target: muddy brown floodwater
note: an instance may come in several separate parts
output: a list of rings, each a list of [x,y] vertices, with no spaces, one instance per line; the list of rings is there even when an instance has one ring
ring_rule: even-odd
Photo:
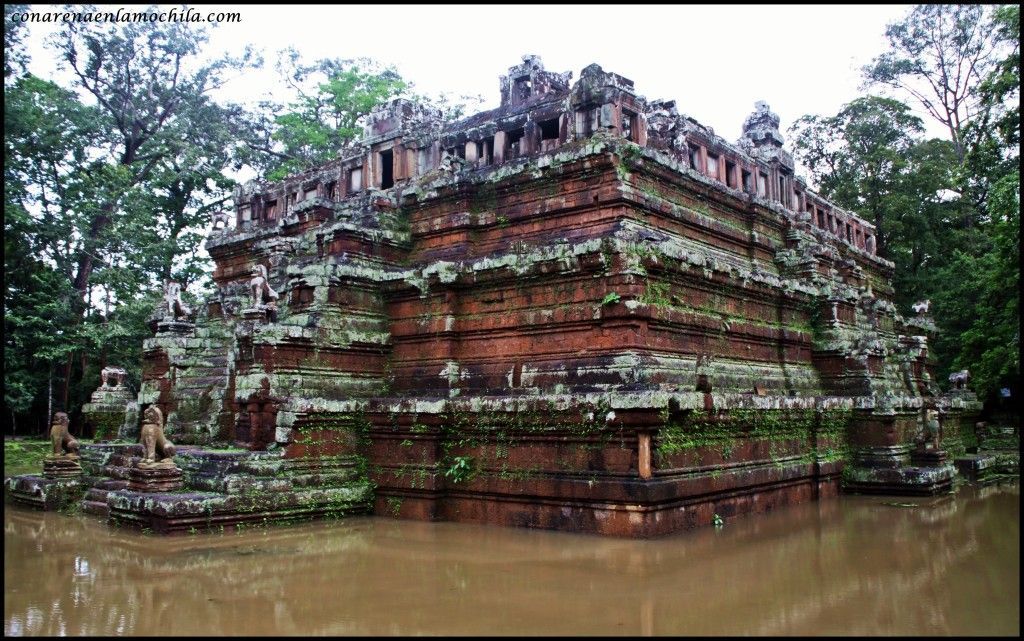
[[[629,540],[531,530],[365,517],[229,533],[163,538],[110,528],[97,519],[5,508],[4,579],[4,631],[6,635],[348,635],[619,634],[623,635],[1020,634],[1019,484],[964,489],[956,495],[932,499],[849,497],[792,507],[765,515],[733,518],[721,529],[706,528],[654,540]]]

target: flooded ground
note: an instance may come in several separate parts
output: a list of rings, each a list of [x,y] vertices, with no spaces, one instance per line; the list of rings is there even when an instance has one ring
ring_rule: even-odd
[[[675,635],[727,634],[748,635],[1018,635],[1020,630],[1019,485],[1013,484],[980,489],[965,487],[957,495],[931,499],[848,497],[790,508],[766,515],[731,518],[722,529],[707,528],[648,541],[446,523],[424,523],[368,517],[229,533],[163,538],[107,527],[100,519],[35,512],[5,505],[4,582],[5,635],[438,635],[442,634]]]

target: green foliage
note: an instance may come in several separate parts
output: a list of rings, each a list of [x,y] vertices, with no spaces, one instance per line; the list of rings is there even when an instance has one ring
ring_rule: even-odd
[[[15,420],[19,414],[46,417],[51,384],[55,407],[74,413],[99,381],[98,370],[107,362],[127,367],[131,383],[138,384],[141,341],[148,333],[145,323],[165,279],[174,278],[187,287],[209,272],[208,259],[198,251],[209,214],[223,206],[234,183],[223,171],[238,164],[231,155],[235,136],[228,122],[231,110],[212,103],[207,94],[221,83],[226,72],[250,66],[251,57],[197,62],[206,33],[190,24],[130,23],[114,26],[68,22],[52,44],[72,75],[74,86],[66,87],[26,74],[5,84],[5,365],[9,375],[4,404]]]
[[[455,456],[451,461],[450,465],[445,469],[443,473],[445,477],[455,483],[465,482],[470,480],[476,475],[475,462],[472,456]]]
[[[890,87],[911,94],[932,117],[946,126],[959,158],[964,158],[963,129],[978,112],[981,99],[979,85],[993,67],[996,47],[991,28],[986,19],[987,9],[981,5],[952,5],[933,4],[915,6],[903,19],[889,25],[886,30],[888,49],[863,68],[866,82]]]
[[[277,64],[278,71],[292,90],[293,100],[286,106],[264,101],[259,112],[251,115],[247,161],[264,169],[267,179],[274,181],[319,165],[336,157],[339,151],[362,133],[361,121],[373,108],[405,93],[410,87],[393,68],[386,68],[368,59],[345,60],[339,59],[321,59],[309,64],[302,62],[296,50],[290,49],[282,52]]]
[[[983,243],[977,252],[956,251],[943,273],[949,277],[944,287],[936,293],[936,307],[943,310],[942,327],[945,331],[938,338],[936,350],[951,360],[946,370],[971,369],[972,386],[983,395],[993,396],[998,388],[1019,379],[1019,268],[1020,226],[1019,175],[1009,174],[994,185],[989,201],[989,207],[995,219],[987,226],[988,236],[980,239]]]
[[[796,155],[809,167],[823,194],[877,224],[879,253],[895,262],[896,305],[907,311],[914,300],[932,299],[932,313],[940,330],[934,349],[940,381],[952,370],[971,369],[974,389],[990,399],[1001,386],[1019,387],[1019,6],[920,5],[886,31],[890,48],[864,69],[868,82],[897,89],[919,100],[930,115],[948,127],[951,140],[921,140],[921,123],[897,100],[869,96],[853,101],[834,117],[804,116],[794,125]]]
[[[401,507],[403,502],[402,498],[398,497],[389,497],[386,499],[387,509],[392,515],[397,517],[400,513]]]
[[[604,296],[600,304],[604,306],[609,305],[613,305],[617,303],[621,300],[621,296],[615,292],[610,292]]]
[[[12,14],[24,14],[29,8],[28,4],[4,4],[4,42],[5,46],[4,61],[4,72],[5,80],[13,76],[19,71],[24,69],[28,61],[28,56],[25,50],[23,39],[25,34],[24,23],[12,19]]]
[[[42,470],[43,459],[52,452],[52,444],[47,440],[14,440],[4,439],[4,477],[27,474],[41,474]]]

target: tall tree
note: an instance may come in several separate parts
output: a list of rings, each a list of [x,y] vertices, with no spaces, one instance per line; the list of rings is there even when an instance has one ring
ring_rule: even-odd
[[[286,105],[264,100],[250,117],[244,134],[249,152],[247,162],[263,170],[267,180],[278,180],[288,175],[306,170],[335,158],[341,149],[350,143],[362,133],[360,120],[378,105],[392,98],[404,95],[410,87],[393,68],[384,67],[371,60],[320,59],[312,63],[304,63],[294,48],[280,52],[277,69],[292,93],[292,101]]]
[[[937,301],[944,311],[941,326],[944,331],[936,347],[937,354],[956,369],[969,368],[973,374],[975,389],[992,400],[1000,388],[1009,388],[1014,397],[1020,396],[1019,272],[1020,248],[1020,68],[1019,47],[1020,31],[1019,6],[1001,6],[994,11],[989,29],[1003,53],[979,87],[980,103],[979,117],[965,129],[965,140],[969,145],[963,169],[964,181],[969,191],[977,196],[980,226],[971,237],[972,243],[968,250],[957,252],[938,274],[945,285],[937,291]]]
[[[82,220],[86,206],[70,206],[77,196],[95,195],[95,184],[90,175],[104,173],[103,163],[90,158],[89,145],[104,143],[104,120],[95,110],[80,104],[74,94],[28,74],[16,80],[5,92],[4,310],[5,402],[14,423],[17,413],[28,413],[35,402],[37,413],[46,417],[50,409],[47,396],[56,367],[67,365],[78,342],[73,307],[75,295],[72,285],[77,224]]]
[[[845,105],[839,113],[830,117],[804,115],[789,128],[798,159],[811,170],[811,176],[825,195],[843,207],[851,209],[875,224],[879,254],[889,255],[893,234],[901,235],[900,220],[910,204],[903,199],[902,183],[909,169],[910,151],[919,141],[923,126],[921,120],[912,114],[906,105],[896,100],[868,95]]]
[[[4,67],[5,81],[24,69],[28,61],[28,56],[24,47],[24,34],[23,23],[19,20],[15,20],[13,16],[25,13],[30,6],[26,4],[4,4],[4,11],[5,16],[4,25],[4,42],[5,46],[4,59]]]
[[[953,147],[947,140],[922,140],[923,124],[904,103],[888,98],[869,96],[848,103],[833,117],[808,115],[798,119],[790,129],[796,155],[811,172],[811,177],[828,198],[875,224],[879,254],[894,261],[896,268],[894,278],[897,304],[906,309],[915,301],[926,297],[935,289],[936,267],[957,244],[950,239],[948,231],[958,218],[962,205],[956,193],[957,161]]]
[[[179,23],[130,23],[112,31],[98,28],[94,24],[71,22],[58,45],[59,52],[77,79],[78,84],[96,99],[98,108],[109,120],[113,128],[110,155],[123,175],[123,188],[111,192],[110,197],[100,204],[84,233],[85,249],[79,254],[74,277],[74,286],[84,300],[88,295],[89,279],[95,266],[96,254],[92,246],[114,219],[128,190],[149,180],[157,169],[180,151],[183,113],[189,108],[202,108],[207,101],[206,95],[224,82],[226,71],[243,65],[247,62],[225,58],[206,64],[199,61],[200,46],[208,39],[205,31]]]
[[[29,75],[5,82],[5,311],[12,314],[5,327],[16,334],[7,345],[28,354],[32,346],[47,345],[44,334],[61,337],[56,345],[35,352],[48,363],[56,365],[56,404],[71,411],[83,393],[81,377],[99,367],[108,354],[138,355],[145,324],[141,308],[152,303],[151,293],[168,276],[190,283],[206,270],[198,248],[209,211],[224,204],[233,183],[224,170],[237,167],[230,118],[234,111],[214,104],[208,95],[233,72],[255,62],[250,55],[205,61],[201,49],[207,34],[193,25],[140,22],[115,26],[68,22],[54,45],[75,78],[73,91]],[[21,360],[19,389],[40,391],[34,357]],[[13,411],[24,410],[28,392],[16,398],[5,394],[5,402]],[[52,301],[67,313],[54,314],[47,301]],[[84,387],[96,387],[91,378]]]
[[[966,152],[962,129],[978,114],[980,104],[979,83],[989,74],[995,61],[996,45],[988,28],[985,8],[980,5],[958,5],[933,4],[915,6],[905,18],[888,26],[885,33],[890,48],[862,69],[868,84],[880,84],[907,92],[919,101],[928,114],[947,127],[958,157],[962,161]]]
[[[204,155],[187,151],[197,135],[204,141],[206,132],[220,129],[202,116],[214,112],[207,95],[222,84],[230,71],[250,64],[248,52],[242,59],[222,58],[205,63],[199,55],[208,34],[192,25],[177,23],[130,23],[108,30],[105,25],[71,22],[56,43],[58,52],[75,76],[77,86],[96,100],[96,110],[108,124],[106,149],[91,148],[105,162],[103,170],[89,175],[101,190],[78,199],[72,279],[77,296],[75,302],[76,318],[86,317],[95,285],[121,285],[122,291],[131,291],[135,259],[161,254],[163,276],[167,275],[176,255],[182,254],[181,233],[195,219],[186,215],[193,198],[202,198],[209,185],[187,163]],[[159,212],[149,210],[148,193],[162,194],[171,200]],[[98,284],[93,275],[100,264],[111,269],[110,277]],[[71,365],[65,366],[63,395],[66,401]],[[154,229],[154,219],[166,222],[163,236]],[[191,178],[182,180],[183,172],[174,172],[174,167],[187,168]],[[207,178],[220,173],[221,166],[205,172]]]

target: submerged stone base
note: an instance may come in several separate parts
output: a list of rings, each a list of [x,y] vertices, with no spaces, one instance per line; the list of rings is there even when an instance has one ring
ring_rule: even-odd
[[[180,469],[141,469],[137,467],[143,451],[138,444],[104,443],[82,446],[82,464],[92,476],[85,478],[75,499],[81,498],[82,511],[109,518],[112,523],[134,526],[165,534],[183,533],[198,530],[368,512],[372,505],[372,487],[360,470],[358,456],[346,456],[285,458],[284,452],[252,452],[241,450],[208,450],[183,445],[174,460]],[[171,490],[176,484],[181,491]]]
[[[50,479],[34,475],[12,477],[5,480],[5,495],[13,502],[48,511],[59,510],[79,500],[83,494],[85,486],[79,477],[70,478]]]
[[[766,466],[712,475],[708,473],[643,480],[637,479],[600,480],[557,478],[524,482],[488,481],[468,484],[465,490],[438,493],[388,489],[377,493],[374,513],[407,518],[549,529],[585,533],[646,538],[713,524],[717,515],[723,519],[742,514],[767,512],[780,507],[839,495],[839,474],[837,469],[824,470],[814,464],[784,467]]]
[[[323,488],[295,491],[227,495],[210,492],[144,493],[125,490],[110,492],[107,497],[110,522],[144,528],[162,534],[179,534],[199,530],[286,521],[367,512],[372,494],[370,484],[355,484],[344,488]]]
[[[957,474],[957,468],[948,461],[948,456],[943,451],[919,452],[911,453],[909,445],[862,448],[855,456],[853,461],[844,472],[843,488],[845,492],[902,495],[931,495],[949,491]]]
[[[1019,436],[1016,429],[1011,427],[992,427],[979,434],[979,454],[994,457],[993,473],[1004,475],[1019,475],[1019,465],[1020,451]]]
[[[994,476],[996,461],[996,457],[992,455],[971,454],[955,459],[954,463],[959,473],[966,479],[971,482],[978,483],[986,483],[994,480]]]

